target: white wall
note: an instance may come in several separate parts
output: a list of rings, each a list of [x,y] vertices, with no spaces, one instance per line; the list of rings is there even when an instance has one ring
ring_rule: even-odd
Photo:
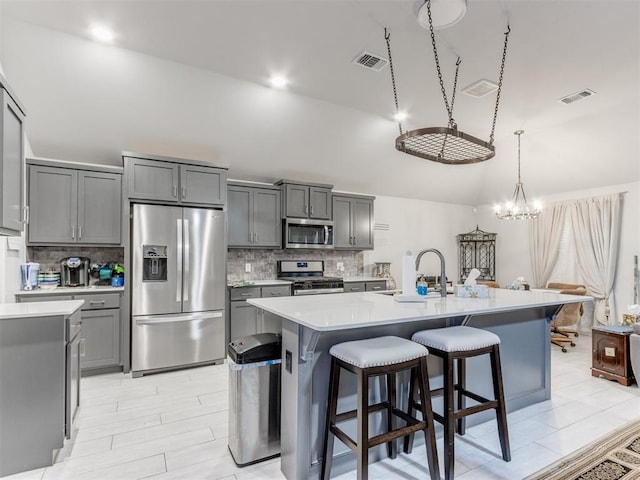
[[[365,274],[372,274],[375,262],[391,262],[391,272],[397,283],[398,288],[401,288],[402,270],[402,257],[408,249],[415,255],[421,250],[428,248],[435,248],[441,251],[446,261],[446,274],[449,280],[456,283],[459,277],[458,273],[457,234],[473,230],[476,226],[471,207],[458,205],[393,197],[377,196],[375,202],[374,214],[376,225],[384,224],[389,226],[389,230],[375,230],[375,249],[364,254]],[[438,257],[433,254],[426,254],[422,259],[419,272],[431,275],[440,275],[440,265]]]
[[[622,229],[618,263],[614,289],[616,320],[620,321],[621,313],[625,311],[627,305],[633,303],[633,257],[640,254],[640,182],[609,186],[588,190],[567,192],[557,195],[544,198],[544,202],[549,203],[566,200],[586,198],[620,192],[626,192],[624,196],[622,214]],[[478,217],[482,229],[498,233],[496,247],[497,281],[502,285],[509,285],[517,276],[523,276],[528,279],[532,278],[532,271],[529,252],[528,223],[523,221],[517,221],[511,222],[500,220],[494,215],[492,206],[484,205],[478,208]]]

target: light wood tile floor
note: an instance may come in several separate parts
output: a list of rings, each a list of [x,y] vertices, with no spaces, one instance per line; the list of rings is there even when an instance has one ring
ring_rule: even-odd
[[[241,469],[236,467],[227,449],[228,412],[227,365],[191,369],[133,379],[129,375],[111,374],[82,379],[82,405],[75,442],[65,458],[53,466],[3,478],[3,480],[120,480],[145,478],[155,480],[184,479],[237,480],[282,479],[279,458]],[[509,464],[500,460],[495,421],[469,428],[466,435],[456,439],[456,478],[463,480],[503,479],[516,480],[528,475],[632,420],[640,417],[640,392],[637,386],[623,387],[612,381],[591,377],[591,337],[582,334],[577,340],[577,346],[564,353],[552,345],[552,399],[509,414],[509,426],[513,459]],[[416,448],[411,455],[400,454],[396,460],[383,460],[370,466],[370,477],[380,479],[402,479],[427,478],[424,448]],[[335,477],[341,479],[355,478],[355,473]],[[442,457],[442,442],[439,437],[438,444]]]

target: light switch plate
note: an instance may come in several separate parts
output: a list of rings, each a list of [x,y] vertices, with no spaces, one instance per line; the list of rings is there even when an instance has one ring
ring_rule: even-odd
[[[246,273],[250,273],[251,271],[251,263],[245,263],[245,271]]]

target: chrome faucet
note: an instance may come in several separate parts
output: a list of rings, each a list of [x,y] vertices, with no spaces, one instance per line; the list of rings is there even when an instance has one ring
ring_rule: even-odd
[[[417,272],[419,268],[420,261],[422,257],[425,253],[432,252],[436,254],[440,259],[441,270],[440,279],[440,283],[441,297],[446,297],[447,294],[446,289],[446,280],[445,261],[444,257],[440,251],[434,248],[431,248],[420,251],[416,257],[415,266]]]

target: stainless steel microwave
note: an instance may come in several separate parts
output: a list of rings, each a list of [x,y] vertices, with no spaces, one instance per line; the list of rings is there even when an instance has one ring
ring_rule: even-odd
[[[284,232],[283,236],[284,242],[284,248],[324,249],[332,249],[334,245],[333,240],[334,237],[333,232],[334,226],[332,221],[328,221],[308,219],[300,219],[288,218],[284,220]]]

